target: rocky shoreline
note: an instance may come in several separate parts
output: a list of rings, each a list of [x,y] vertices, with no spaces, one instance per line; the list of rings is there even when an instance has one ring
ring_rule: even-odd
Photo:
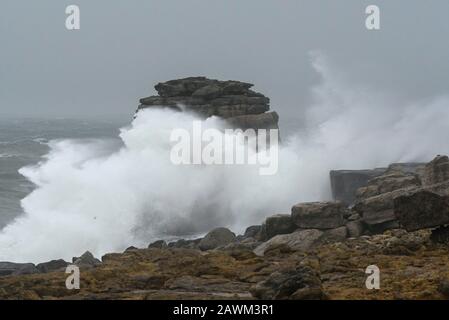
[[[392,164],[387,168],[354,171],[348,170],[332,171],[329,178],[335,201],[292,204],[291,213],[268,216],[262,224],[248,227],[243,235],[236,235],[230,230],[223,227],[212,230],[203,238],[192,240],[180,240],[170,243],[160,240],[150,244],[147,248],[128,248],[125,252],[105,254],[99,261],[89,252],[73,258],[71,263],[81,268],[81,290],[68,290],[65,285],[67,261],[58,260],[36,265],[0,262],[0,299],[445,299],[449,298],[449,183],[449,157],[438,156],[429,163]],[[214,115],[226,119],[231,126],[244,129],[278,128],[278,114],[269,111],[269,98],[251,90],[252,84],[235,81],[221,81],[196,77],[169,81],[156,86],[159,95],[141,99],[139,110],[152,107],[187,108],[205,117]],[[365,269],[371,265],[379,266],[381,274],[380,290],[367,290]]]

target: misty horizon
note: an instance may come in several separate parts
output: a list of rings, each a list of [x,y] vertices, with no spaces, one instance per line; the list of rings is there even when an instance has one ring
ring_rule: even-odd
[[[406,6],[398,2],[375,1],[381,9],[382,29],[374,32],[367,31],[364,25],[366,1],[329,2],[325,1],[287,1],[280,4],[275,1],[242,2],[238,1],[214,2],[197,0],[164,2],[154,1],[122,4],[105,1],[92,2],[81,0],[76,2],[81,11],[81,30],[71,31],[65,29],[65,9],[72,1],[42,1],[35,3],[21,0],[3,2],[0,20],[5,27],[0,28],[1,51],[0,96],[0,115],[4,117],[35,118],[89,118],[102,117],[131,119],[140,98],[155,94],[154,85],[167,80],[199,75],[222,80],[238,80],[253,83],[256,89],[271,98],[271,108],[280,114],[281,128],[304,124],[304,115],[311,101],[310,90],[321,81],[311,66],[309,52],[320,51],[339,69],[339,76],[352,83],[361,84],[375,92],[382,92],[399,105],[427,101],[447,93],[449,78],[449,46],[443,35],[449,31],[449,23],[446,17],[449,7],[447,1],[435,1],[429,6],[419,1],[408,1]]]

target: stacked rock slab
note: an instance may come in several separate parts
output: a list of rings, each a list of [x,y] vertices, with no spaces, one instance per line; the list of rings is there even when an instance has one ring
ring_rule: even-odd
[[[388,167],[385,173],[368,181],[367,185],[358,189],[356,193],[356,200],[352,210],[361,216],[363,224],[371,234],[380,233],[388,229],[401,228],[411,231],[439,226],[449,223],[449,167],[449,158],[445,156],[438,156],[427,164],[393,164]]]
[[[419,189],[422,184],[421,182],[423,166],[416,166],[416,170],[411,170],[407,167],[401,166],[396,164],[389,167],[385,173],[368,181],[367,185],[358,189],[356,193],[356,201],[353,210],[360,215],[365,226],[371,233],[381,233],[389,229],[399,228],[397,219],[394,213],[394,199],[405,194]]]
[[[386,170],[382,168],[371,170],[332,170],[330,173],[330,180],[333,199],[337,201],[341,201],[349,205],[353,204],[356,199],[356,191],[357,189],[366,185],[370,179],[374,178],[383,174]]]
[[[254,254],[262,256],[269,250],[279,247],[287,247],[292,250],[297,251],[306,251],[320,244],[328,242],[338,242],[343,241],[348,237],[347,218],[350,213],[346,206],[339,202],[311,202],[309,203],[301,203],[293,206],[291,216],[281,215],[277,215],[267,218],[261,229],[262,235],[261,240],[266,242],[264,242],[254,249]]]
[[[332,193],[334,200],[343,202],[348,205],[353,205],[358,198],[356,193],[358,189],[366,186],[370,180],[383,175],[388,171],[400,171],[409,174],[420,174],[425,163],[396,163],[391,165],[387,168],[380,168],[364,170],[332,170],[330,173],[330,180]]]
[[[254,86],[252,84],[238,81],[224,81],[209,79],[205,77],[190,77],[182,79],[173,80],[157,84],[155,88],[159,95],[147,97],[140,100],[141,105],[139,106],[138,111],[148,108],[163,107],[170,108],[177,110],[185,110],[193,112],[204,118],[216,116],[226,119],[231,128],[252,129],[278,129],[278,122],[279,118],[277,112],[269,112],[269,106],[270,100],[262,94],[249,89]]]

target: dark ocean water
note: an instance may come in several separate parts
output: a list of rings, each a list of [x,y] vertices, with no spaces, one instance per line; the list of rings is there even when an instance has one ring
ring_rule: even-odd
[[[43,160],[43,156],[49,151],[48,142],[52,140],[63,139],[87,139],[118,138],[119,128],[130,123],[130,119],[123,118],[119,119],[102,120],[54,119],[50,120],[34,119],[0,118],[0,229],[22,213],[20,201],[33,190],[34,185],[17,172],[22,167],[36,164]]]

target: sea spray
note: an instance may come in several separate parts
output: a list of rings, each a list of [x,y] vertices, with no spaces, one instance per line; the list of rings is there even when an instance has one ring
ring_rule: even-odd
[[[131,245],[143,247],[157,238],[190,237],[198,236],[217,226],[227,226],[240,233],[248,225],[262,222],[265,217],[277,213],[289,213],[292,205],[298,202],[330,199],[329,169],[358,169],[382,166],[401,161],[428,161],[437,154],[449,152],[449,118],[448,97],[438,97],[430,101],[398,106],[393,99],[377,93],[375,89],[353,84],[341,79],[326,59],[320,55],[313,55],[313,65],[322,78],[320,84],[312,89],[311,96],[313,102],[305,111],[307,128],[301,128],[301,134],[286,138],[279,152],[279,170],[275,176],[260,176],[256,166],[191,166],[173,165],[170,161],[170,134],[174,128],[190,129],[193,121],[200,120],[188,113],[157,109],[142,111],[130,126],[121,130],[122,146],[113,150],[102,141],[64,140],[50,142],[51,150],[42,163],[22,169],[21,173],[36,185],[36,189],[22,201],[24,214],[0,232],[0,260],[23,262],[39,262],[60,258],[68,259],[89,250],[96,255],[122,250]],[[203,121],[203,127],[223,128],[223,122],[215,117]]]

